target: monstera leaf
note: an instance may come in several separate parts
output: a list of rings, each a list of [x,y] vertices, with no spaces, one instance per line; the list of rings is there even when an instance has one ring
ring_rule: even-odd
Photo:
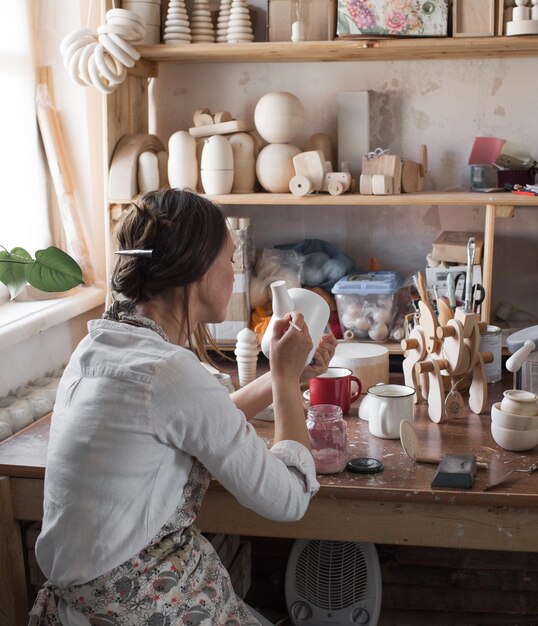
[[[42,250],[37,250],[34,260],[24,248],[16,247],[9,252],[5,249],[0,251],[0,281],[8,287],[12,299],[16,297],[28,283],[32,286],[44,292],[60,292],[69,290],[83,282],[82,270],[74,259],[57,247],[52,246]]]

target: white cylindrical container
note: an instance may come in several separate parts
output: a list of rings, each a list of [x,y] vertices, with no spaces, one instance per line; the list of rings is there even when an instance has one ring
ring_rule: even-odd
[[[494,359],[492,362],[485,365],[487,381],[489,383],[494,383],[500,381],[502,377],[501,369],[501,357],[502,333],[500,328],[489,324],[485,334],[481,335],[480,342],[480,352],[492,352]]]

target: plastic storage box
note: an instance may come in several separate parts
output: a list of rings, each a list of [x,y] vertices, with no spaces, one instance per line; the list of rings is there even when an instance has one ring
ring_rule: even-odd
[[[391,332],[394,312],[395,294],[403,283],[403,277],[398,272],[390,271],[380,271],[361,274],[354,274],[343,277],[334,285],[332,292],[335,296],[342,331],[346,339],[371,340],[381,342],[386,341],[389,337]]]

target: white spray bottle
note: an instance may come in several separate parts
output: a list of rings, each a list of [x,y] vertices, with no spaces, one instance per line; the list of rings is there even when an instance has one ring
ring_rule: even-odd
[[[303,315],[313,343],[313,347],[306,361],[306,365],[310,363],[330,317],[330,309],[328,303],[318,294],[310,290],[302,288],[289,288],[283,279],[270,284],[272,292],[272,302],[273,314],[262,340],[261,345],[262,351],[269,359],[270,345],[275,319],[281,319],[288,313],[295,311],[299,312]]]

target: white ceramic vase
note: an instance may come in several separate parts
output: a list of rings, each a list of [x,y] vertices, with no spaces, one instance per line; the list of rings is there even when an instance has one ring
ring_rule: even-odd
[[[261,342],[262,351],[269,359],[270,345],[275,319],[282,319],[288,312],[295,311],[302,313],[313,343],[313,347],[306,360],[305,366],[310,363],[329,320],[330,314],[329,304],[320,295],[310,290],[302,288],[292,288],[288,289],[285,281],[281,280],[271,283],[273,314]]]

